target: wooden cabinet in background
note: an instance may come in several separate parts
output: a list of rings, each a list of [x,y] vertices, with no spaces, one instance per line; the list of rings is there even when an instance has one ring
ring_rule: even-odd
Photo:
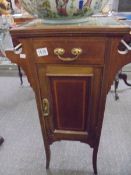
[[[106,97],[107,94],[118,70],[127,63],[131,62],[131,58],[128,52],[127,56],[118,54],[117,49],[119,43],[123,37],[131,30],[126,26],[121,25],[118,21],[113,21],[113,25],[107,25],[107,21],[105,25],[93,25],[91,26],[87,24],[75,25],[66,26],[66,25],[59,26],[47,25],[42,24],[36,25],[30,25],[23,27],[19,27],[11,30],[12,39],[13,38],[22,44],[22,55],[24,54],[26,60],[28,71],[28,79],[32,81],[32,86],[35,92],[40,121],[42,130],[46,153],[46,168],[49,168],[50,158],[50,146],[54,141],[65,140],[81,141],[90,145],[93,149],[93,163],[94,173],[97,174],[97,155],[100,138],[105,107]],[[13,57],[15,57],[15,61],[17,64],[21,64],[21,60],[19,55],[15,55],[12,51],[7,51],[10,60],[14,61]]]

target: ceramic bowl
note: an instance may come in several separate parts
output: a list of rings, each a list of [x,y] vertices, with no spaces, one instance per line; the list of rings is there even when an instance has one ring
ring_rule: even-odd
[[[94,13],[101,11],[101,10],[108,1],[109,0],[22,0],[22,4],[23,8],[29,12],[31,14],[38,17],[38,18],[56,20],[63,19],[65,20],[82,18],[83,17],[91,16]]]

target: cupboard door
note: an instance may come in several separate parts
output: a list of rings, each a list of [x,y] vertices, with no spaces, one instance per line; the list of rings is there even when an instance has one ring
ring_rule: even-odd
[[[91,67],[83,66],[49,65],[38,65],[38,71],[42,101],[48,100],[49,110],[49,114],[45,114],[45,118],[47,130],[49,134],[52,139],[57,140],[61,139],[80,140],[86,140],[92,127],[94,127],[94,123],[96,119],[96,116],[94,116],[94,110],[96,110],[96,104],[97,104],[100,91],[100,87],[101,69]]]

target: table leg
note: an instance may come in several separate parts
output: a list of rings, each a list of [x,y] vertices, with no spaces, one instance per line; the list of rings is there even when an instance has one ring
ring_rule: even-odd
[[[4,138],[0,136],[0,144],[1,146],[4,141]]]
[[[18,71],[20,79],[21,85],[23,85],[23,82],[22,75],[23,77],[20,66],[18,64]]]
[[[127,82],[127,74],[120,72],[122,73],[119,73],[118,77],[119,75],[119,79],[122,79],[127,86],[131,86],[131,84]]]

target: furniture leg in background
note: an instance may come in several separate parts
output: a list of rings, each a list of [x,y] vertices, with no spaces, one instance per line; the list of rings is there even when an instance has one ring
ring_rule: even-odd
[[[23,76],[20,66],[18,64],[18,73],[20,78],[21,86],[23,85],[23,81],[22,76]]]
[[[122,72],[122,69],[121,72],[120,70],[116,76],[115,81],[115,86],[114,84],[115,90],[115,100],[118,100],[119,98],[117,91],[119,83],[119,80],[122,79],[127,86],[131,86],[131,84],[127,82],[127,74]]]
[[[4,141],[4,138],[0,136],[0,144],[1,146]]]
[[[119,98],[117,91],[119,82],[119,73],[118,73],[115,78],[114,87],[115,96],[115,100],[118,100]]]

